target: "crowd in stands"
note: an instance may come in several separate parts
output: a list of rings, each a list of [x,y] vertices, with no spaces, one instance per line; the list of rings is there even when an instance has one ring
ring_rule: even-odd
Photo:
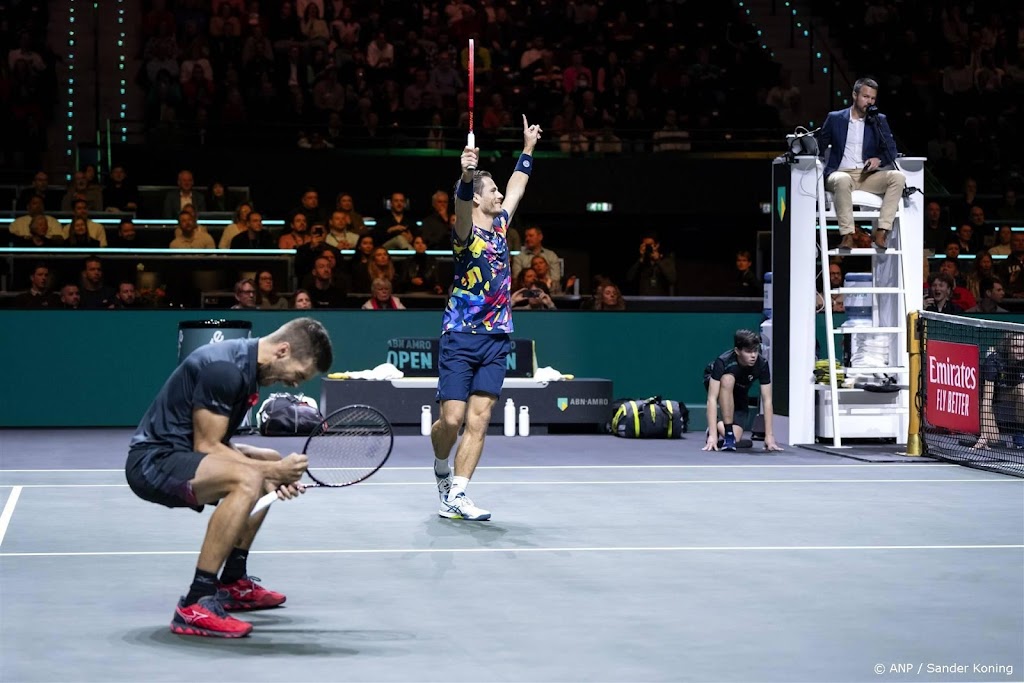
[[[47,128],[53,119],[58,94],[56,64],[59,58],[46,44],[46,33],[49,22],[48,3],[44,0],[24,0],[20,2],[0,4],[0,115],[0,128],[3,132],[0,145],[0,167],[17,168],[37,168],[40,164],[43,152],[47,147]]]
[[[146,119],[151,131],[175,133],[192,142],[215,145],[259,133],[262,144],[287,144],[312,149],[392,145],[438,148],[459,145],[467,126],[468,37],[475,36],[475,126],[479,140],[490,148],[518,145],[521,114],[545,122],[564,152],[616,152],[638,149],[665,151],[690,149],[690,132],[748,122],[747,112],[759,109],[757,84],[777,82],[778,70],[734,3],[684,4],[672,1],[567,0],[533,3],[522,2],[438,0],[381,3],[364,0],[215,0],[211,2],[150,0],[142,20],[143,52],[138,81],[147,93]],[[768,117],[761,112],[759,128],[776,127],[779,118],[770,106]]]
[[[450,253],[454,216],[447,193],[434,192],[428,215],[408,213],[404,193],[391,193],[388,212],[370,220],[357,211],[352,194],[341,191],[332,205],[323,206],[316,188],[305,189],[277,232],[264,226],[264,217],[249,199],[215,208],[232,208],[233,220],[221,230],[203,224],[204,210],[227,197],[223,183],[214,183],[205,192],[196,187],[192,171],[183,168],[177,175],[177,185],[158,201],[168,229],[139,228],[130,212],[140,208],[142,200],[123,167],[114,167],[104,188],[99,186],[93,165],[75,173],[65,192],[53,192],[45,173],[39,172],[17,197],[18,214],[1,236],[4,244],[54,250],[70,247],[96,252],[85,261],[86,269],[60,268],[41,260],[24,273],[27,283],[14,282],[13,292],[29,284],[29,290],[14,300],[18,307],[125,308],[159,304],[167,292],[136,291],[137,279],[121,272],[116,289],[104,290],[101,282],[86,279],[89,263],[102,279],[103,249],[232,250],[243,256],[247,250],[287,250],[296,279],[277,290],[273,268],[260,269],[234,284],[235,308],[280,308],[307,304],[315,308],[350,308],[350,295],[369,294],[363,309],[405,309],[396,293],[413,297],[438,297],[440,307],[452,284],[451,260],[427,253],[431,250]],[[529,225],[522,234],[512,226],[507,235],[512,258],[513,306],[555,309],[555,298],[575,292],[576,276],[562,274],[562,259],[545,245],[542,228]],[[602,276],[585,306],[602,310],[620,310],[625,306],[617,287]],[[178,281],[169,286],[178,303],[192,307],[203,294]],[[662,279],[656,291],[641,274],[629,275],[640,283],[641,294],[668,295],[673,283]],[[607,284],[615,288],[617,298],[603,302],[597,290]],[[117,225],[108,229],[93,219],[103,215],[117,215]],[[641,259],[632,270],[650,267],[652,259],[641,244]],[[394,260],[391,251],[405,252]],[[103,297],[89,294],[103,289]]]
[[[55,191],[40,171],[16,198],[19,213],[6,230],[5,244],[43,248],[77,247],[101,254],[106,247],[229,250],[275,249],[293,250],[294,282],[281,282],[284,295],[274,289],[274,270],[262,270],[254,275],[255,306],[274,308],[294,304],[296,291],[314,307],[350,307],[349,294],[381,295],[366,300],[369,308],[404,308],[399,296],[444,296],[451,284],[450,259],[431,255],[428,251],[448,252],[453,214],[447,193],[434,192],[429,212],[409,213],[404,193],[391,193],[388,211],[370,220],[357,211],[355,197],[344,191],[323,204],[315,187],[303,190],[279,230],[270,231],[251,199],[231,200],[222,181],[200,190],[188,168],[178,172],[176,187],[152,202],[166,221],[167,229],[138,228],[130,213],[141,208],[142,199],[124,167],[114,166],[104,186],[99,185],[95,167],[88,165],[74,174],[65,191]],[[1012,188],[999,201],[979,195],[974,178],[966,179],[963,194],[944,204],[930,198],[925,207],[924,243],[928,254],[947,257],[940,270],[927,276],[950,275],[958,286],[949,288],[949,302],[961,311],[980,305],[986,313],[998,310],[984,303],[985,293],[1000,285],[993,300],[1024,299],[1024,233],[1011,229],[1024,217]],[[532,224],[521,231],[513,227],[508,234],[512,258],[512,303],[515,308],[555,309],[559,297],[575,292],[576,276],[562,271],[564,261],[544,243],[543,228]],[[658,297],[676,295],[677,265],[673,253],[664,253],[657,234],[648,233],[640,240],[635,258],[625,260],[618,275],[627,294]],[[755,298],[761,291],[749,250],[737,251],[734,284],[724,285],[720,294]],[[600,275],[594,280],[586,307],[612,311],[624,304],[623,290]],[[840,283],[845,272],[871,269],[856,259],[837,258],[830,265]],[[204,225],[198,206],[234,217],[225,227]],[[131,304],[107,302],[122,308],[153,303],[153,298],[125,292]],[[182,302],[192,306],[200,292],[174,292]],[[118,214],[118,226],[105,227],[93,219]],[[52,297],[22,299],[19,305],[52,303]],[[92,291],[85,282],[76,282],[78,294]],[[863,247],[870,247],[870,235],[858,232]],[[833,310],[842,311],[842,296],[833,299]],[[607,284],[612,287],[606,300],[599,291]],[[26,283],[16,282],[9,289],[19,291]],[[391,251],[405,252],[393,260]],[[96,302],[86,295],[86,307]],[[35,272],[24,274],[33,283]]]
[[[824,115],[825,104],[803,102],[788,73],[774,64],[735,4],[564,0],[534,3],[446,0],[379,3],[366,0],[151,0],[143,4],[138,82],[147,92],[147,126],[203,144],[232,144],[242,139],[314,149],[404,145],[435,149],[461,146],[467,122],[467,37],[476,36],[476,131],[482,147],[517,147],[522,112],[544,124],[559,149],[571,153],[687,151],[702,131],[734,126],[780,131]],[[816,9],[832,18],[831,33],[859,73],[873,73],[881,83],[879,104],[888,114],[902,152],[928,155],[931,170],[958,195],[926,205],[925,249],[948,258],[927,282],[931,296],[935,275],[953,278],[946,297],[927,297],[967,310],[969,302],[990,310],[997,297],[1024,298],[1024,246],[1017,248],[1021,175],[1021,112],[1024,90],[1024,15],[1014,3],[986,0],[964,6],[915,0],[869,0],[863,14]],[[95,166],[85,165],[58,194],[41,170],[16,200],[19,214],[8,230],[13,243],[39,247],[165,247],[169,249],[294,249],[295,282],[283,283],[273,270],[253,272],[234,286],[236,296],[252,288],[254,305],[346,306],[348,292],[365,294],[370,308],[401,308],[401,297],[443,296],[450,285],[448,262],[426,252],[450,248],[450,195],[437,191],[430,211],[407,212],[405,194],[392,193],[385,213],[367,222],[349,193],[323,196],[312,186],[298,198],[279,232],[268,229],[256,198],[234,197],[226,179],[208,179],[200,191],[190,170],[179,172],[176,189],[149,207],[125,167],[112,167],[101,185]],[[35,144],[30,127],[52,115],[55,58],[45,46],[46,4],[28,0],[0,10],[0,17],[20,30],[0,33],[7,55],[0,94],[15,145]],[[575,283],[536,225],[510,231],[514,307],[551,310]],[[679,264],[654,233],[645,235],[615,275],[622,289],[599,275],[592,284],[593,308],[616,310],[626,302],[621,295],[675,295]],[[736,253],[736,277],[721,294],[758,297],[761,290],[749,251]],[[107,230],[94,219],[105,211],[173,220],[174,233],[138,229],[130,216]],[[213,212],[234,217],[221,231],[202,220]],[[91,305],[90,285],[74,273],[76,295]],[[839,279],[857,265],[854,258],[829,264]],[[393,250],[412,252],[391,260]]]
[[[969,176],[964,184],[964,193],[948,204],[932,199],[925,201],[923,283],[925,310],[954,314],[963,313],[1005,313],[1004,300],[1024,302],[1024,231],[1020,225],[1024,220],[1024,211],[1018,206],[1016,191],[1008,188],[1000,200],[985,201],[977,194],[977,182]],[[833,288],[841,287],[846,272],[870,271],[870,266],[857,257],[834,257],[829,264],[830,283]],[[871,247],[871,237],[859,229],[855,236],[859,248]],[[832,312],[844,312],[843,295],[832,295]]]
[[[931,169],[952,193],[969,176],[987,191],[998,195],[1010,188],[1021,190],[1024,117],[1019,103],[1024,102],[1024,14],[1019,3],[1006,0],[981,0],[969,3],[922,0],[868,0],[859,12],[836,0],[815,5],[819,15],[830,19],[829,30],[851,65],[861,73],[871,74],[881,85],[879,107],[887,114],[903,151],[928,156]]]

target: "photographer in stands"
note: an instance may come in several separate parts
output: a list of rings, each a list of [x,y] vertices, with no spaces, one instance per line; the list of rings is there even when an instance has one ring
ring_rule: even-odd
[[[642,239],[639,249],[640,258],[631,266],[627,273],[626,278],[635,293],[641,296],[673,296],[677,277],[675,262],[672,255],[664,255],[661,250],[661,246],[655,233],[649,233]]]

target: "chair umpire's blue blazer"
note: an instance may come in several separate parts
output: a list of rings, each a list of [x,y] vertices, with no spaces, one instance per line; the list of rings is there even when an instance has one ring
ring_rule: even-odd
[[[830,112],[817,135],[819,148],[823,154],[827,152],[829,157],[825,160],[824,179],[827,180],[830,174],[837,170],[842,160],[847,138],[850,115],[850,108]],[[894,167],[898,152],[885,115],[878,114],[865,122],[862,151],[864,159],[875,157],[880,159],[880,168]]]

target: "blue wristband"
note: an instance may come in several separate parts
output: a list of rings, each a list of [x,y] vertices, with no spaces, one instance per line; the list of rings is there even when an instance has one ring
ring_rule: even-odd
[[[456,196],[459,200],[466,201],[472,201],[474,193],[473,190],[473,182],[465,183],[460,178],[456,191]]]
[[[523,173],[529,176],[533,169],[533,157],[526,153],[522,153],[520,156],[514,171]]]

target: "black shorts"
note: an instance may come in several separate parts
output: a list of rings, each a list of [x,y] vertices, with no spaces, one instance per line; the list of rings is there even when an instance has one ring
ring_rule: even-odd
[[[188,507],[201,512],[204,506],[197,503],[191,484],[200,463],[206,454],[186,451],[178,452],[137,450],[130,452],[126,464],[126,479],[133,492],[144,500],[173,508]]]
[[[749,402],[750,398],[749,391],[750,387],[737,387],[733,390],[734,412],[734,422],[738,423],[741,422],[740,418],[742,413],[743,419],[747,419],[749,411]],[[706,392],[709,388],[710,378],[705,376],[704,385]]]

